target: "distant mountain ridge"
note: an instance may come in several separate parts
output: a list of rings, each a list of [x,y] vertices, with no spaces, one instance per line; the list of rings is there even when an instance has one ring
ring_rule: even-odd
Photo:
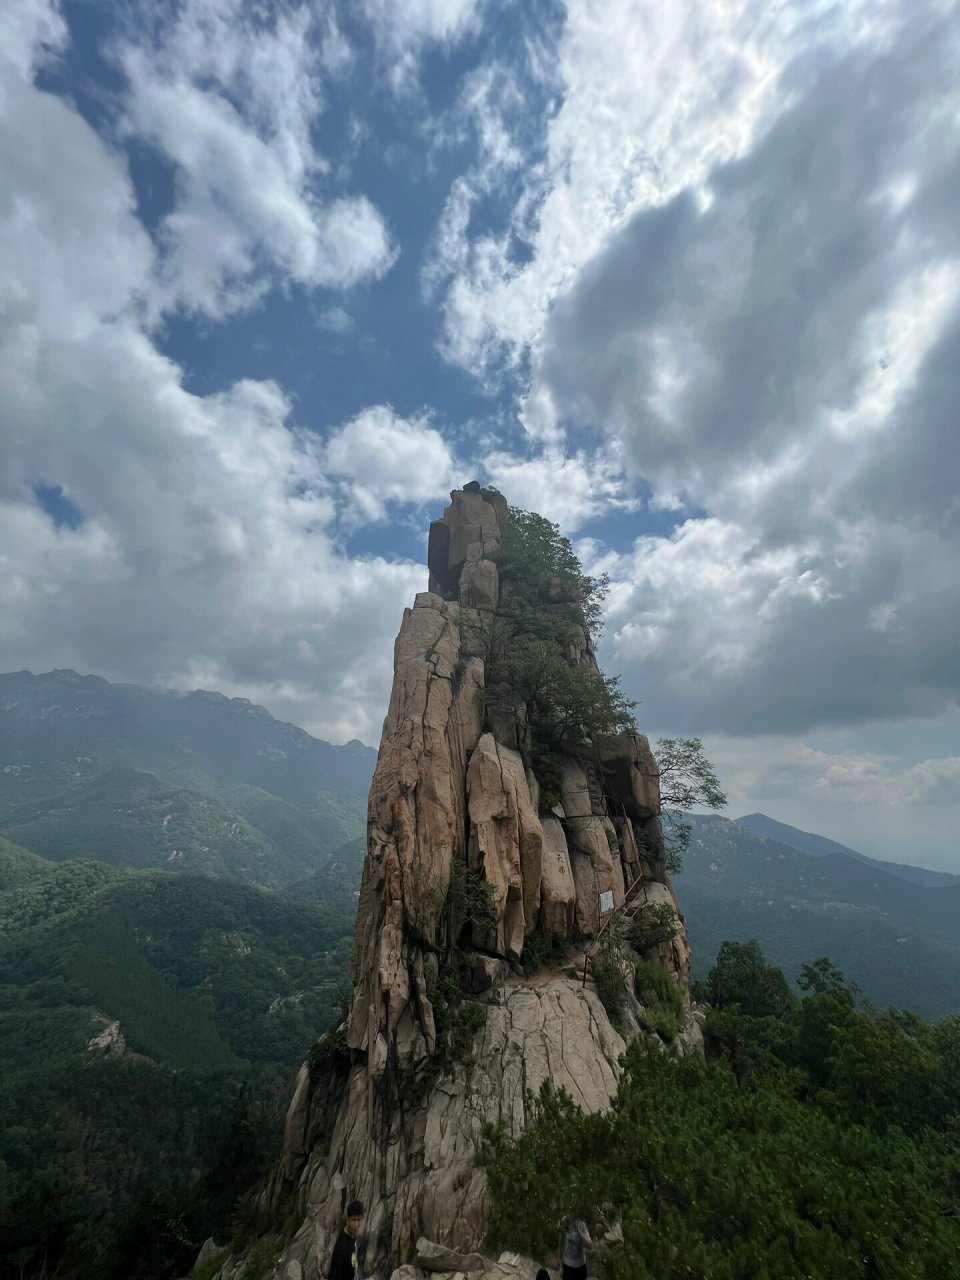
[[[705,977],[723,940],[757,938],[768,958],[794,980],[803,964],[825,954],[876,1004],[912,1010],[932,1019],[960,1010],[960,882],[925,886],[883,869],[884,864],[847,853],[825,852],[814,857],[795,847],[751,832],[736,822],[713,816],[687,815],[693,829],[678,889],[692,944],[695,974]]]
[[[761,813],[752,813],[735,820],[739,826],[754,834],[797,849],[814,857],[822,857],[832,854],[844,855],[875,867],[885,873],[925,887],[934,887],[960,883],[960,876],[914,865],[893,862],[871,857],[837,842],[774,820]]]
[[[357,741],[334,747],[244,699],[201,691],[183,693],[110,683],[100,677],[63,670],[36,675],[24,671],[0,675],[0,834],[51,861],[88,857],[120,866],[203,873],[278,888],[316,872],[330,855],[364,831],[367,790],[377,753]]]

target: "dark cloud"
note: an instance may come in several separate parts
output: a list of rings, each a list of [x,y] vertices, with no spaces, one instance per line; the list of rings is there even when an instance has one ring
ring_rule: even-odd
[[[960,557],[960,319],[957,312],[960,252],[960,139],[957,135],[959,27],[943,6],[917,5],[899,28],[842,56],[815,49],[786,70],[782,87],[793,101],[747,155],[713,172],[705,201],[691,190],[630,220],[557,303],[547,326],[534,384],[572,428],[601,426],[620,438],[636,470],[664,492],[681,491],[714,515],[669,539],[644,539],[616,572],[631,588],[619,596],[611,621],[612,648],[655,723],[749,734],[935,713],[960,695],[960,595],[955,567]]]

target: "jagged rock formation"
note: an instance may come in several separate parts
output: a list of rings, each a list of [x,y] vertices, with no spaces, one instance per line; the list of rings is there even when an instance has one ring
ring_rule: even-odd
[[[503,698],[497,670],[512,633],[501,624],[509,611],[511,586],[497,567],[510,518],[503,495],[473,483],[451,494],[451,505],[429,531],[429,587],[406,612],[396,643],[394,683],[369,800],[368,847],[358,908],[351,973],[355,996],[347,1024],[302,1068],[287,1121],[283,1164],[272,1193],[277,1199],[294,1194],[304,1220],[277,1273],[321,1277],[346,1201],[356,1195],[366,1203],[366,1274],[389,1275],[395,1266],[411,1264],[420,1236],[466,1254],[482,1245],[489,1209],[484,1176],[475,1159],[481,1128],[490,1121],[519,1134],[528,1119],[528,1094],[549,1079],[590,1110],[605,1107],[615,1091],[623,1042],[591,984],[580,979],[585,943],[598,932],[603,907],[610,903],[637,918],[651,905],[666,904],[678,914],[676,935],[657,945],[656,958],[676,983],[688,1008],[689,949],[665,862],[656,764],[646,740],[632,733],[608,734],[535,765],[526,710]],[[569,584],[550,579],[546,608],[564,611],[564,662],[596,672],[592,638]],[[522,961],[534,935],[567,949],[565,963],[532,977],[523,975]],[[686,1013],[682,1039],[694,1049],[700,1029]]]

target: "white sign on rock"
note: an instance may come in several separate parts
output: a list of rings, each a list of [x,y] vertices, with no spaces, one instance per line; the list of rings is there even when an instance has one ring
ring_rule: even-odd
[[[614,897],[613,890],[609,890],[599,894],[599,902],[601,915],[611,912],[614,908]]]

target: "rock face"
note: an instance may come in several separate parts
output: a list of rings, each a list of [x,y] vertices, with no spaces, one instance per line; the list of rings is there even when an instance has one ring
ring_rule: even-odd
[[[127,1047],[125,1037],[117,1020],[108,1020],[98,1015],[106,1024],[101,1031],[88,1041],[86,1047],[87,1051],[93,1053],[100,1053],[110,1058],[120,1058],[126,1055]]]
[[[589,1111],[607,1106],[615,1090],[624,1042],[608,1018],[592,984],[554,969],[528,979],[521,968],[533,935],[568,948],[567,964],[583,967],[582,942],[596,934],[611,905],[636,919],[666,902],[677,914],[678,932],[654,956],[687,996],[689,956],[683,924],[665,868],[656,764],[646,739],[634,734],[608,735],[547,761],[531,751],[526,708],[489,695],[501,663],[510,578],[497,567],[510,517],[503,495],[474,483],[452,493],[450,506],[429,530],[429,587],[405,613],[395,649],[395,676],[368,807],[368,847],[358,908],[351,973],[355,996],[348,1021],[301,1070],[287,1120],[283,1161],[270,1194],[295,1198],[304,1220],[275,1273],[299,1267],[305,1280],[321,1278],[348,1199],[364,1200],[365,1275],[401,1274],[434,1241],[434,1260],[475,1253],[483,1242],[489,1210],[485,1178],[475,1161],[483,1124],[501,1124],[516,1136],[528,1121],[528,1094],[549,1079]],[[591,637],[567,583],[550,579],[543,608],[565,611],[563,662],[597,671]],[[683,1025],[692,1051],[700,1028],[689,1017]],[[222,1270],[223,1278],[238,1274],[238,1261]]]

